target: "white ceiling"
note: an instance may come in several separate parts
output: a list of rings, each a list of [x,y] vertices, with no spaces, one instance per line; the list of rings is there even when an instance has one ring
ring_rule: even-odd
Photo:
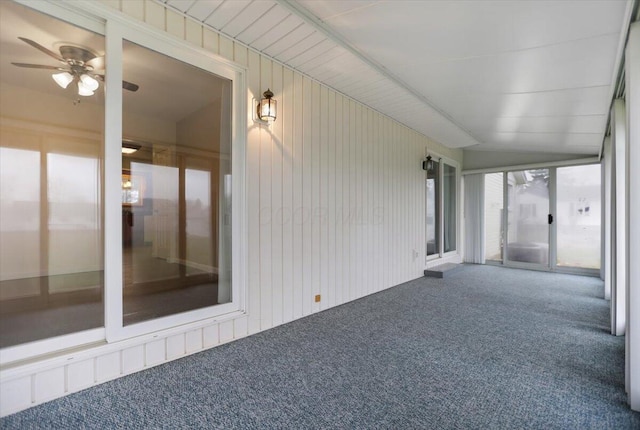
[[[449,147],[485,150],[598,154],[603,139],[622,39],[632,2],[625,0],[557,1],[468,1],[278,0],[166,0],[167,4],[223,33],[380,111]]]

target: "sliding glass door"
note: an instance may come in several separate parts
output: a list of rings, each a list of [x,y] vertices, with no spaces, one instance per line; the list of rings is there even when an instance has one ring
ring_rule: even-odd
[[[601,187],[600,164],[550,168],[542,168],[485,174],[485,209],[484,240],[486,260],[511,266],[538,269],[587,272],[600,269]]]
[[[504,173],[493,173],[485,175],[484,205],[485,207],[485,232],[484,236],[485,248],[485,259],[489,261],[502,262],[503,258],[503,208],[504,202],[503,179]]]
[[[105,50],[104,25],[96,23],[88,30],[11,2],[0,2],[0,81],[2,104],[0,111],[0,346],[3,350],[2,361],[6,360],[6,348],[55,337],[81,333],[89,342],[103,339],[104,316],[103,215],[104,114],[105,110],[104,86],[88,76],[81,67],[68,65],[89,60]],[[80,77],[97,86],[88,97]],[[51,56],[63,56],[64,61],[52,61]]]
[[[441,159],[437,160],[431,160],[426,166],[426,255],[429,260],[455,254],[457,249],[457,207],[458,203],[457,180],[457,168],[448,160]]]
[[[70,2],[62,7],[53,2],[25,2],[21,4],[0,1],[0,79],[2,106],[0,120],[0,365],[86,344],[124,340],[224,315],[244,312],[244,188],[245,139],[244,70],[175,40],[168,43],[160,33],[131,26],[117,14],[91,12]]]
[[[128,325],[231,302],[231,279],[221,279],[229,271],[220,264],[231,261],[231,245],[220,240],[222,223],[220,209],[225,207],[221,190],[224,177],[231,174],[231,119],[230,98],[232,81],[126,40],[123,45],[123,76],[143,88],[154,88],[154,91],[126,92],[123,97],[123,144],[122,161],[123,325]],[[140,59],[155,66],[149,70],[138,70]]]
[[[560,267],[565,267],[589,269],[599,269],[601,253],[601,176],[599,163],[592,165],[557,168],[557,257],[556,264]]]
[[[446,163],[443,166],[443,247],[443,253],[451,252],[456,250],[456,232],[457,226],[456,219],[457,213],[456,208],[457,204],[456,185],[456,168]]]
[[[439,215],[440,211],[440,188],[439,171],[440,163],[434,161],[431,168],[427,170],[426,187],[426,229],[427,251],[427,256],[439,255],[440,219]]]

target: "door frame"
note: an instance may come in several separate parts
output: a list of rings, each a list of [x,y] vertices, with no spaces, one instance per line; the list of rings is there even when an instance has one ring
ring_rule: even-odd
[[[435,162],[439,163],[436,187],[438,188],[437,192],[438,208],[435,215],[438,222],[436,226],[436,235],[438,242],[437,252],[431,255],[427,254],[426,228],[426,187],[425,189],[425,234],[424,238],[425,262],[426,266],[437,264],[441,264],[442,260],[456,259],[460,258],[461,240],[462,233],[461,226],[462,222],[461,218],[462,208],[462,190],[461,183],[462,173],[460,163],[435,151],[430,151],[425,147],[425,153],[432,156]],[[446,164],[455,168],[455,203],[457,208],[455,220],[455,249],[445,252],[444,247],[444,194],[443,190],[444,186],[444,165]],[[424,185],[426,186],[427,173],[425,170],[424,175],[425,181]],[[438,263],[434,262],[440,260]]]
[[[503,174],[503,212],[502,217],[503,229],[502,233],[504,238],[503,242],[502,265],[506,267],[580,275],[596,276],[600,277],[600,269],[595,269],[575,267],[566,267],[557,265],[557,202],[557,169],[565,167],[598,164],[600,163],[592,161],[588,162],[549,165],[524,166],[522,167],[516,166],[499,171]],[[507,259],[509,238],[508,237],[508,173],[516,171],[528,170],[534,168],[545,168],[549,170],[549,214],[554,217],[552,222],[549,226],[548,239],[549,248],[548,253],[548,264],[546,265],[511,261]],[[494,171],[484,173],[498,173]],[[601,192],[601,200],[604,198]],[[494,262],[488,264],[500,264]],[[588,161],[586,160],[576,160],[579,161]]]

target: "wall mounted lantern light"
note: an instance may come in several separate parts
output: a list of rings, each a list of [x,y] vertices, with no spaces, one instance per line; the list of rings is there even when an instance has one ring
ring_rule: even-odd
[[[277,101],[272,98],[274,94],[268,89],[263,93],[263,97],[257,105],[257,118],[261,121],[269,123],[275,121],[277,114]]]
[[[424,160],[423,161],[422,166],[423,170],[428,171],[428,172],[432,171],[434,166],[434,162],[431,156],[432,155],[427,155],[426,159]]]

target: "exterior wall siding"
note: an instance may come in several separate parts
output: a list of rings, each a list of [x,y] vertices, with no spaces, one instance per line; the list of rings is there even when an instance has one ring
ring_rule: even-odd
[[[100,345],[2,370],[0,388],[0,414],[4,416],[40,403],[277,326],[422,276],[425,265],[425,207],[424,172],[419,168],[427,147],[462,164],[462,151],[448,149],[389,118],[247,47],[209,29],[155,1],[107,0],[104,4],[170,34],[246,67],[249,105],[270,87],[279,103],[278,120],[269,127],[255,124],[248,112],[246,176],[248,229],[247,314],[239,317],[223,319],[120,342]]]

